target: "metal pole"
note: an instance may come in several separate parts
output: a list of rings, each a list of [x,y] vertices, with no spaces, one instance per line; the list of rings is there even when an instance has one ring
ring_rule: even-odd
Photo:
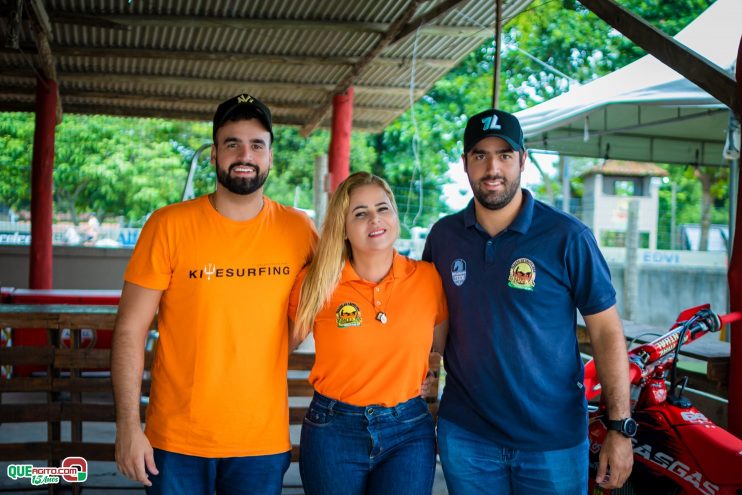
[[[677,184],[674,182],[672,182],[671,187],[671,230],[670,249],[675,251],[676,247],[676,220],[677,198]]]
[[[739,159],[735,159],[729,161],[730,167],[730,172],[728,182],[729,210],[729,217],[728,228],[729,230],[727,248],[727,252],[731,254],[735,233],[735,223],[737,202],[739,174]]]
[[[638,217],[639,204],[637,200],[631,200],[629,203],[628,216],[625,243],[625,251],[624,276],[623,317],[628,320],[635,320],[638,300],[638,246],[639,242]]]
[[[318,155],[315,160],[315,165],[313,187],[314,196],[313,194],[315,216],[314,220],[316,228],[320,229],[325,216],[328,202],[328,182],[327,178],[328,174],[328,159],[327,155]]]
[[[189,171],[182,196],[182,201],[186,201],[195,197],[194,186],[193,184],[195,175],[201,155],[205,150],[210,148],[212,144],[205,144],[197,149],[193,156],[190,164]]]
[[[37,81],[36,94],[34,142],[32,160],[31,189],[31,232],[29,289],[52,289],[52,266],[53,262],[52,245],[53,187],[53,174],[57,97],[57,82],[50,80],[42,80],[40,77]]]
[[[332,126],[328,157],[328,165],[331,176],[331,192],[334,192],[338,186],[349,174],[350,150],[351,144],[352,124],[353,102],[354,90],[352,86],[344,93],[335,95],[333,99]]]
[[[565,212],[570,213],[570,203],[571,199],[570,182],[570,157],[564,155],[560,155],[560,160],[562,167],[562,210]]]
[[[500,76],[501,69],[502,23],[502,0],[496,0],[496,18],[495,41],[495,48],[493,74],[493,83],[492,108],[498,108],[499,102]]]
[[[730,364],[728,374],[729,379],[728,392],[728,421],[729,431],[738,437],[742,437],[742,322],[733,323],[730,335]],[[735,235],[728,272],[730,309],[734,311],[742,310],[742,241]],[[736,81],[742,81],[742,38],[738,47],[736,70]],[[738,118],[742,115],[742,83],[737,83],[737,93],[738,108],[732,108]],[[742,228],[742,221],[738,215],[735,218],[735,232]],[[737,193],[737,201],[736,212],[742,210],[739,204],[741,195]],[[737,191],[739,191],[739,182],[741,174],[737,174]]]

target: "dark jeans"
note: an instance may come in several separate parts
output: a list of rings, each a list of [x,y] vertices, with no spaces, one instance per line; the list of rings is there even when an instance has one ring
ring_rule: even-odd
[[[290,452],[271,455],[224,458],[205,458],[174,453],[154,448],[154,459],[160,475],[148,475],[153,486],[145,488],[148,495],[211,495],[216,491],[221,495],[281,495],[283,477],[290,464]]]
[[[418,397],[392,407],[369,406],[365,407],[354,406],[331,399],[316,392],[304,420],[301,435],[300,471],[305,493],[309,495],[391,495],[395,494],[416,495],[430,495],[435,474],[435,437],[433,421],[425,401]]]

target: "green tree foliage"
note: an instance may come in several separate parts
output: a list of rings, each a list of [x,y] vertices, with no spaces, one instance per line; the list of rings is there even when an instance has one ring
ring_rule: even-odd
[[[206,132],[205,126],[187,122],[156,119],[127,119],[103,116],[68,116],[58,130],[55,154],[55,203],[59,210],[73,214],[77,211],[95,212],[100,220],[108,216],[120,216],[131,222],[141,221],[152,210],[180,199],[187,173],[183,154],[187,148],[188,136]]]
[[[209,122],[169,122],[160,120],[68,115],[57,129],[55,172],[55,205],[57,212],[69,214],[73,219],[80,213],[94,212],[100,217],[121,217],[137,225],[150,211],[181,198],[191,158],[200,146],[211,141]],[[462,132],[468,116],[491,106],[494,45],[492,39],[482,44],[382,133],[374,136],[354,131],[351,149],[351,170],[370,170],[387,178],[396,194],[403,223],[403,236],[413,225],[427,226],[448,211],[441,194],[449,164],[460,162]],[[571,79],[582,83],[622,67],[644,53],[574,0],[535,0],[528,10],[506,23],[502,65],[501,108],[512,112],[568,91]],[[304,140],[294,128],[277,127],[273,171],[265,191],[276,200],[310,209],[315,155],[327,152],[329,132],[319,130]],[[18,209],[28,208],[33,125],[33,118],[30,114],[4,113],[0,115],[0,202]],[[624,0],[620,2],[672,36],[713,2],[702,0]],[[215,178],[207,150],[202,155],[194,183],[196,195],[213,190]],[[713,191],[724,190],[724,177],[717,177],[710,187]],[[544,190],[560,190],[558,180]],[[559,73],[545,67],[535,58],[555,68]],[[683,186],[691,187],[692,177]]]
[[[502,82],[500,92],[500,108],[514,112],[562,94],[576,83],[583,83],[611,72],[643,56],[645,52],[574,0],[537,0],[524,12],[505,23],[502,59]],[[449,164],[458,163],[462,147],[461,139],[466,121],[469,116],[491,106],[494,40],[489,40],[468,56],[445,77],[436,83],[432,90],[414,105],[414,116],[409,110],[389,126],[377,142],[380,160],[375,170],[388,178],[393,185],[402,190],[410,183],[415,163],[413,144],[417,138],[423,188],[429,193],[425,202],[428,213],[417,220],[417,225],[429,225],[438,215],[447,212],[440,195]],[[674,35],[714,2],[703,0],[625,0],[620,3],[670,35]],[[543,192],[560,190],[560,182],[552,177],[543,177],[549,183]],[[576,179],[573,189],[580,190],[580,180]]]
[[[77,224],[79,213],[95,213],[101,221],[111,217],[121,217],[128,223],[140,224],[145,216],[154,209],[180,199],[187,171],[184,162],[195,142],[205,139],[210,127],[206,124],[156,119],[127,119],[119,117],[66,115],[64,121],[56,128],[54,174],[54,203],[56,213],[67,214]],[[27,209],[30,202],[30,177],[33,143],[33,114],[1,113],[0,120],[3,137],[0,143],[0,202],[17,209]]]
[[[681,249],[679,225],[688,224],[698,224],[702,222],[704,217],[704,209],[707,209],[707,225],[714,224],[727,224],[729,217],[728,177],[729,173],[728,169],[704,167],[697,169],[691,166],[685,167],[662,165],[670,174],[667,181],[663,182],[659,192],[659,215],[657,244],[659,249]],[[708,179],[708,193],[704,195],[704,182],[697,177],[700,172],[706,174]],[[672,212],[675,208],[675,243],[672,242]],[[675,184],[676,197],[673,205],[672,194],[673,184]],[[706,249],[708,245],[700,247]]]
[[[195,153],[202,145],[211,143],[211,123],[97,116],[67,115],[56,130],[54,174],[54,203],[56,213],[67,215],[76,224],[82,214],[95,213],[102,222],[105,218],[120,217],[126,224],[141,225],[148,214],[158,208],[181,199],[191,161]],[[320,130],[305,140],[299,136],[297,129],[279,126],[275,128],[274,165],[266,190],[271,197],[283,203],[306,208],[312,208],[312,187],[315,155],[327,153],[330,133]],[[28,209],[30,202],[30,177],[34,125],[32,113],[0,113],[0,203],[18,210]],[[354,133],[351,143],[351,170],[370,170],[376,159],[376,150],[367,143],[373,138],[365,133]],[[210,147],[200,154],[198,167],[194,179],[194,191],[197,196],[214,190],[215,174],[210,162]]]
[[[270,178],[266,184],[266,194],[272,198],[285,204],[307,209],[313,209],[313,182],[316,156],[327,154],[331,134],[326,130],[318,130],[305,139],[299,133],[297,128],[282,126],[275,128],[274,162]],[[376,149],[370,144],[374,137],[364,132],[353,132],[351,139],[350,167],[352,172],[359,171],[370,171],[376,159]]]
[[[502,67],[505,83],[502,87],[501,98],[518,109],[526,108],[567,91],[573,82],[583,83],[617,70],[645,55],[644,51],[611,27],[575,0],[536,0],[528,10],[507,24],[505,31],[503,62]],[[705,10],[714,0],[623,0],[621,4],[667,34],[673,36]],[[480,47],[478,57],[481,61],[478,65],[491,74],[493,45],[491,41]],[[538,62],[534,58],[556,69],[560,74]]]
[[[32,114],[14,113],[0,113],[0,203],[17,211],[24,210],[30,208],[31,160],[31,153],[33,141],[34,120]]]

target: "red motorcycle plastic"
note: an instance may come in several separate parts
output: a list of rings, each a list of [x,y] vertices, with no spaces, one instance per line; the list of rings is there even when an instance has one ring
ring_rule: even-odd
[[[590,407],[589,426],[590,452],[590,475],[589,494],[634,495],[742,495],[742,440],[712,422],[683,395],[687,377],[676,380],[676,367],[680,347],[710,332],[716,332],[724,325],[742,318],[742,313],[737,312],[721,316],[711,311],[709,304],[684,310],[671,329],[665,334],[652,342],[639,345],[628,352],[630,366],[632,417],[638,422],[638,431],[633,441],[634,465],[629,481],[620,489],[606,490],[596,485],[594,479],[597,469],[600,450],[607,433],[604,403]],[[588,401],[595,399],[601,392],[594,362],[590,360],[585,366],[585,388]]]

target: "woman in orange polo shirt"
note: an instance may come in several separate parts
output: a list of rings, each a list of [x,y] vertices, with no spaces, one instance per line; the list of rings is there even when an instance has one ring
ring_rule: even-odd
[[[432,264],[411,260],[395,252],[393,245],[399,234],[399,222],[393,193],[383,179],[361,171],[350,176],[340,185],[331,199],[314,261],[297,279],[291,297],[292,342],[297,345],[313,330],[316,349],[316,361],[308,379],[316,391],[304,420],[301,435],[300,475],[307,495],[430,494],[435,470],[435,437],[433,420],[419,391],[426,375],[431,348],[441,353],[447,327],[447,312],[441,280]]]

